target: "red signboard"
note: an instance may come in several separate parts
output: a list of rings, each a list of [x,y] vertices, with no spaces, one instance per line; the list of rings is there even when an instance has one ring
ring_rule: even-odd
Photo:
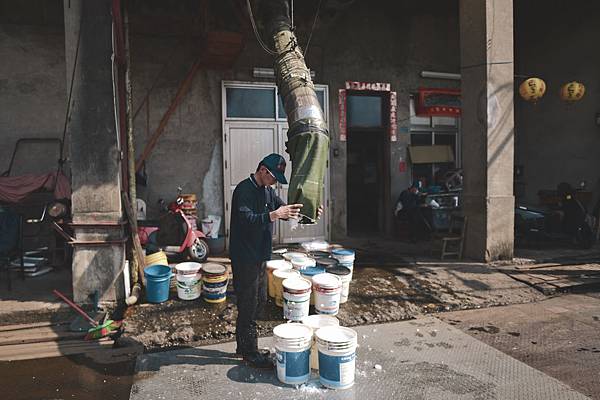
[[[426,116],[443,116],[458,117],[461,113],[461,108],[460,89],[440,89],[420,88],[418,91],[418,99],[416,109],[416,114]]]
[[[338,98],[339,104],[339,113],[338,117],[340,141],[346,141],[347,130],[346,119],[346,89],[339,89],[339,94]]]

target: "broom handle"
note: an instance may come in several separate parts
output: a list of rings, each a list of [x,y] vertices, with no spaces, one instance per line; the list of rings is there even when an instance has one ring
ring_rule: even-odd
[[[60,292],[54,288],[53,292],[55,295],[59,297],[83,317],[94,326],[95,326],[99,324],[93,319],[84,311],[77,305],[71,301],[65,296]]]

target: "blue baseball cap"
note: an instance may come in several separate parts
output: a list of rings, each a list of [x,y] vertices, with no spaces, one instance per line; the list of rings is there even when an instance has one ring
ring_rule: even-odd
[[[260,164],[264,165],[273,175],[279,183],[284,184],[288,184],[287,180],[284,175],[286,166],[286,162],[283,156],[276,153],[272,153],[267,156],[262,160]]]

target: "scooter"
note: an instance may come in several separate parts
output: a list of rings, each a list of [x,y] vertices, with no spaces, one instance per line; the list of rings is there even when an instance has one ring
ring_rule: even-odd
[[[550,244],[555,244],[559,242],[573,244],[581,248],[588,249],[592,247],[594,243],[594,235],[587,221],[583,218],[579,218],[573,221],[567,221],[572,228],[568,231],[560,225],[565,225],[565,223],[557,223],[555,214],[548,212],[539,210],[522,205],[515,206],[515,238],[518,245],[538,245],[543,243]]]
[[[181,194],[181,188],[178,188],[178,195],[175,201],[170,203],[165,209],[163,200],[158,200],[164,212],[159,218],[158,227],[148,227],[150,226],[139,227],[139,235],[143,246],[146,245],[147,249],[159,251],[160,250],[164,251],[168,257],[173,257],[186,259],[198,262],[204,262],[207,258],[209,254],[209,248],[203,232],[193,228],[192,224],[183,211],[184,200]]]

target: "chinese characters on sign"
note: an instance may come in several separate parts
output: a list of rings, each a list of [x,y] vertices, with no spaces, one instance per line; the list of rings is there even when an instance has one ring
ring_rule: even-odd
[[[347,90],[371,91],[382,91],[389,92],[391,89],[391,83],[367,82],[346,81],[345,85]]]
[[[389,129],[390,141],[395,142],[397,139],[396,133],[397,129],[397,93],[393,90],[390,94],[390,112]]]
[[[418,102],[416,108],[416,114],[426,116],[442,116],[459,117],[461,113],[461,105],[460,90],[458,89],[419,88]]]
[[[346,121],[346,89],[339,89],[339,129],[340,141],[346,141],[347,130]]]

